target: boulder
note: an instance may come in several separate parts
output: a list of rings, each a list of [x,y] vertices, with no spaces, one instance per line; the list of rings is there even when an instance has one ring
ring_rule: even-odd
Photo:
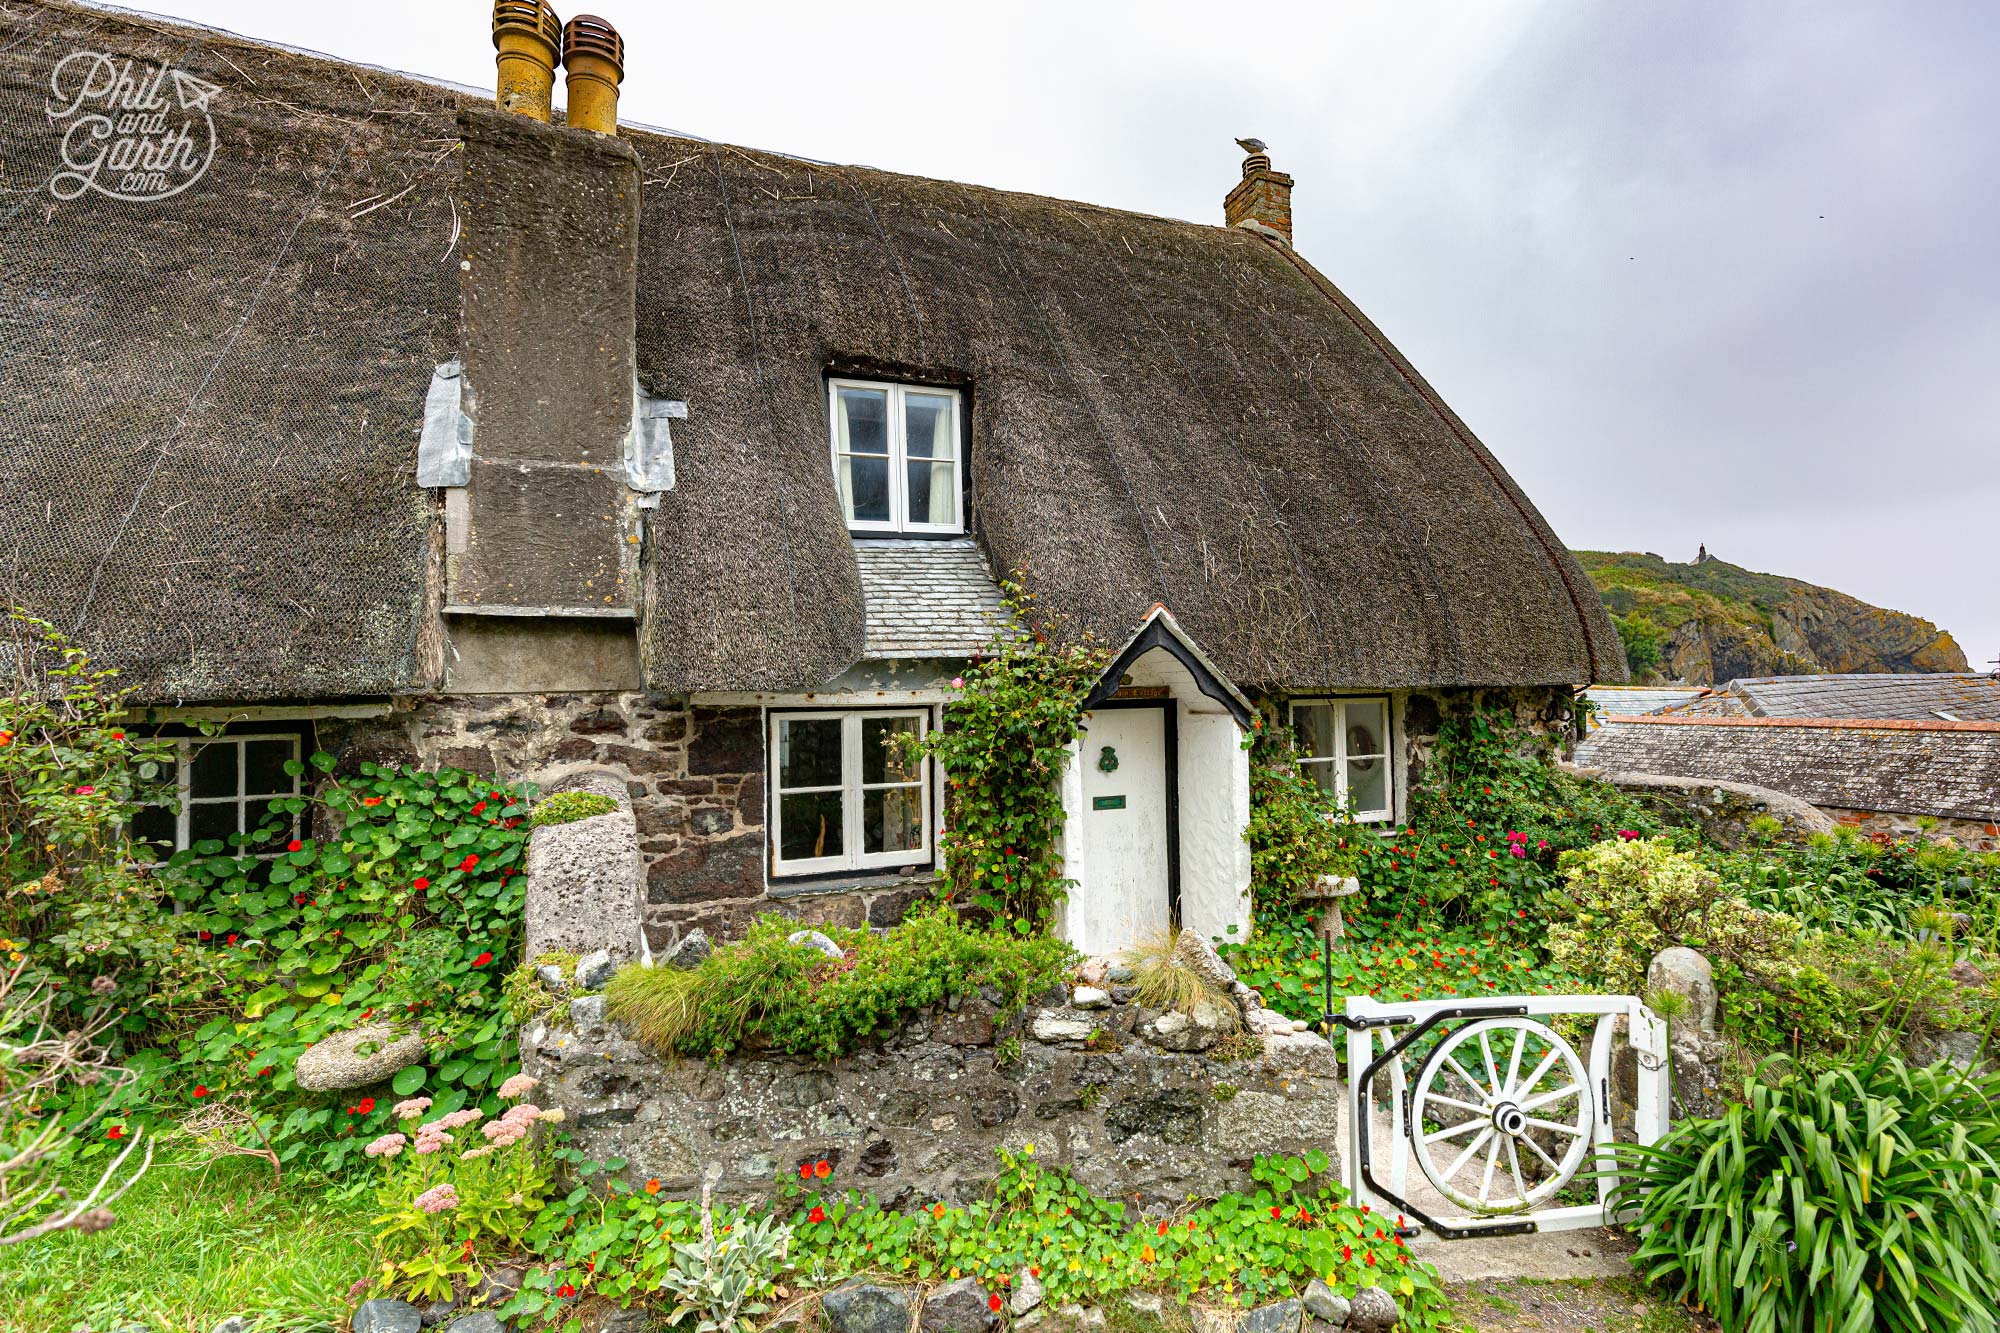
[[[1111,1005],[1112,997],[1107,991],[1089,985],[1079,985],[1074,990],[1071,1001],[1072,1006],[1080,1010],[1091,1010],[1107,1008]]]
[[[638,845],[637,827],[622,778],[607,771],[574,775],[563,783],[568,789],[597,791],[621,802],[619,810],[590,818],[535,828],[530,838],[526,868],[524,957],[531,959],[550,953],[588,954],[607,950],[621,962],[641,955],[639,926],[645,895],[645,869]]]
[[[1228,1030],[1214,1023],[1211,1014],[1209,1022],[1198,1022],[1197,1018],[1171,1010],[1150,1022],[1139,1030],[1142,1037],[1152,1044],[1166,1050],[1182,1053],[1192,1053],[1204,1051],[1215,1045]],[[1198,1015],[1206,1007],[1213,1008],[1212,1002],[1204,1000],[1197,1004]]]
[[[1338,1328],[1346,1324],[1350,1315],[1351,1307],[1349,1300],[1335,1292],[1324,1282],[1315,1278],[1308,1285],[1303,1295],[1303,1305],[1306,1312],[1313,1318]]]
[[[835,960],[845,959],[844,951],[830,938],[819,931],[802,929],[794,932],[788,938],[789,943],[814,949]]]
[[[508,1326],[498,1319],[490,1310],[476,1310],[453,1319],[447,1328],[447,1333],[508,1333]]]
[[[579,1031],[588,1031],[602,1025],[605,1020],[606,997],[600,993],[576,997],[569,1003],[569,1015],[570,1025]]]
[[[1014,1275],[1011,1294],[1007,1302],[1009,1311],[1018,1318],[1036,1309],[1044,1301],[1045,1289],[1040,1280],[1025,1267]]]
[[[1224,962],[1211,944],[1192,929],[1184,928],[1176,939],[1174,956],[1199,975],[1219,992],[1229,993],[1238,979],[1233,970]]]
[[[657,960],[658,964],[687,970],[699,967],[713,953],[713,945],[705,930],[697,926],[685,934]]]
[[[1297,1030],[1292,1020],[1274,1010],[1260,1008],[1250,1012],[1246,1024],[1249,1030],[1260,1035],[1288,1036]]]
[[[569,988],[569,982],[561,967],[554,964],[543,964],[535,967],[535,977],[544,987],[557,994],[565,993]]]
[[[356,1309],[351,1320],[352,1333],[420,1333],[422,1324],[420,1311],[415,1306],[403,1301],[388,1299],[375,1299],[365,1302]]]
[[[448,1322],[458,1307],[458,1300],[454,1297],[446,1297],[433,1302],[422,1308],[422,1323],[426,1329]]]
[[[948,1283],[936,1289],[925,1298],[918,1325],[920,1333],[986,1333],[998,1323],[998,1313],[991,1308],[991,1294],[974,1278],[966,1277]]]
[[[1302,1305],[1300,1299],[1292,1298],[1256,1307],[1247,1312],[1237,1327],[1237,1333],[1299,1333],[1302,1320]]]
[[[526,1276],[526,1268],[516,1265],[501,1265],[485,1271],[472,1288],[472,1302],[479,1305],[496,1306],[510,1300],[520,1289]]]
[[[1089,1018],[1057,1013],[1044,1012],[1036,1017],[1032,1026],[1032,1034],[1036,1041],[1054,1044],[1086,1041],[1096,1030],[1097,1024]]]
[[[1076,979],[1087,986],[1103,986],[1109,969],[1108,959],[1089,959],[1077,969]]]
[[[211,1333],[246,1333],[249,1328],[249,1322],[243,1316],[237,1315],[225,1318],[216,1325]]]
[[[1055,1310],[1057,1325],[1064,1333],[1088,1333],[1092,1330],[1103,1330],[1108,1322],[1102,1308],[1077,1304],[1066,1304]]]
[[[1136,980],[1136,975],[1134,971],[1129,965],[1122,963],[1112,963],[1107,967],[1104,979],[1107,983],[1120,986],[1133,984]]]
[[[1399,1307],[1387,1291],[1379,1287],[1365,1287],[1358,1290],[1352,1299],[1347,1327],[1350,1333],[1390,1333],[1400,1318]]]
[[[1677,993],[1689,999],[1690,1013],[1669,1025],[1677,1037],[1683,1030],[1691,1027],[1703,1037],[1713,1039],[1718,1035],[1717,1013],[1718,997],[1712,966],[1707,958],[1696,950],[1683,946],[1676,946],[1664,950],[1654,957],[1647,970],[1647,983],[1649,990]]]
[[[908,1333],[912,1314],[912,1299],[906,1289],[856,1280],[826,1293],[821,1299],[821,1313],[831,1333]]]
[[[608,950],[599,949],[581,958],[576,966],[575,977],[578,989],[589,992],[601,991],[607,986],[615,973],[617,966]]]
[[[294,1065],[294,1080],[300,1089],[316,1092],[345,1090],[375,1084],[424,1059],[424,1045],[421,1031],[400,1034],[388,1024],[370,1024],[333,1034],[299,1054]]]

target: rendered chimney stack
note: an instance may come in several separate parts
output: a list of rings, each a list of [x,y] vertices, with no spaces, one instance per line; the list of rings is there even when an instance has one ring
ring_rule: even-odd
[[[618,89],[623,76],[623,40],[608,21],[593,15],[576,15],[563,30],[563,61],[566,71],[567,125],[613,136],[617,133]]]
[[[1291,176],[1273,169],[1269,155],[1260,149],[1249,153],[1243,164],[1243,178],[1225,198],[1225,221],[1227,226],[1248,228],[1273,237],[1288,246],[1292,244]]]
[[[501,110],[521,114],[545,123],[551,118],[555,67],[561,47],[562,27],[555,10],[544,0],[495,0],[492,19],[492,34],[497,53],[498,74],[495,105]]]

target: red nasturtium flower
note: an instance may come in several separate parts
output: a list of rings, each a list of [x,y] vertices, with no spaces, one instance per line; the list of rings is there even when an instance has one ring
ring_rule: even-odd
[[[362,1099],[357,1106],[357,1113],[364,1115],[371,1114],[376,1108],[376,1100],[371,1096]]]
[[[989,1310],[997,1313],[1002,1308],[1003,1302],[1001,1297],[997,1294],[990,1294],[988,1302]]]
[[[814,1175],[820,1179],[826,1179],[832,1174],[832,1168],[830,1162],[825,1159],[820,1159],[814,1165]]]
[[[379,805],[383,799],[379,796],[371,796],[363,798],[361,803],[365,806],[371,806]]]
[[[473,961],[473,967],[483,967],[489,964],[493,958],[491,951],[486,951],[477,956]]]
[[[468,854],[459,865],[457,868],[462,871],[469,871],[477,866],[479,859],[476,854]]]
[[[811,1163],[802,1163],[799,1168],[799,1177],[803,1180],[811,1180],[813,1168]]]
[[[123,1126],[115,1125],[108,1128],[106,1134],[107,1138],[113,1140],[123,1139],[126,1131]]]
[[[288,842],[287,847],[287,851],[292,852],[302,851],[303,845],[302,840],[294,839]]]
[[[816,1224],[826,1221],[826,1214],[823,1206],[815,1205],[810,1211],[808,1215],[808,1221]]]
[[[650,1195],[655,1195],[661,1190],[661,1181],[657,1178],[652,1178],[647,1181],[644,1187],[646,1193]]]
[[[557,1288],[555,1293],[558,1298],[565,1299],[573,1298],[577,1294],[574,1286],[568,1283],[564,1283]]]
[[[428,889],[430,882],[427,877],[418,876],[413,882],[413,888],[420,890]]]
[[[203,1085],[197,1084],[193,1091],[193,1096],[198,1099],[209,1095],[209,1089]]]

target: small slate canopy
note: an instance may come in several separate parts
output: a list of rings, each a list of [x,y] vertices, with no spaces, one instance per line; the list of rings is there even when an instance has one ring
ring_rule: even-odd
[[[1185,668],[1202,694],[1223,705],[1242,730],[1250,729],[1255,712],[1247,698],[1215,668],[1212,662],[1163,605],[1155,605],[1135,632],[1118,653],[1086,697],[1084,707],[1086,711],[1112,699],[1133,663],[1154,649],[1165,651]]]

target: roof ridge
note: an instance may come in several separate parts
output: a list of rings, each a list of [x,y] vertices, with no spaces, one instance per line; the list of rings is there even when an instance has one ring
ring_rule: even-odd
[[[1859,730],[1890,730],[2000,733],[2000,722],[1907,719],[1805,718],[1788,717],[1648,714],[1642,715],[1613,714],[1600,717],[1600,724],[1741,727],[1778,727]]]

